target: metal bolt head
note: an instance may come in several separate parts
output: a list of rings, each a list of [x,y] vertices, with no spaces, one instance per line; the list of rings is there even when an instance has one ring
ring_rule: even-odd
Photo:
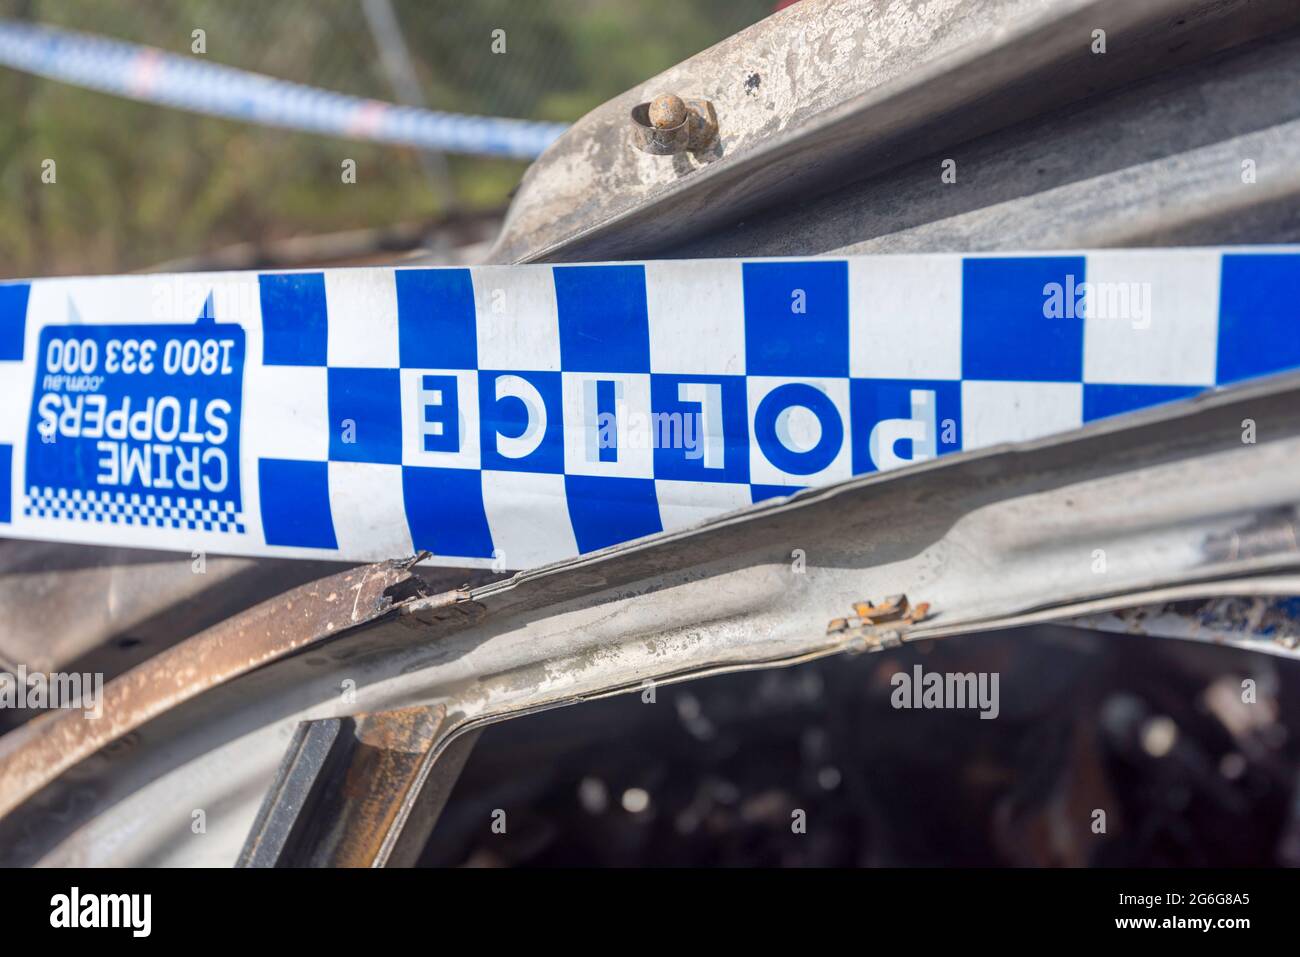
[[[674,94],[669,93],[656,96],[650,101],[648,112],[649,119],[652,125],[659,129],[674,129],[682,125],[687,119],[687,107],[681,98]]]

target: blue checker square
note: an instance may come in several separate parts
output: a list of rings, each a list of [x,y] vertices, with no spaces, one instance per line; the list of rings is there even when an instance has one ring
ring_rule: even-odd
[[[459,369],[475,369],[477,365],[476,311],[470,270],[461,268],[399,269],[395,271],[399,329],[399,360],[402,368]]]
[[[265,539],[268,545],[331,549],[337,548],[329,495],[328,466],[326,462],[260,458],[258,464],[261,514]]]
[[[1300,366],[1300,254],[1224,254],[1222,260],[1217,368],[1217,384],[1224,384]]]
[[[407,466],[402,469],[403,496],[408,526],[414,547],[418,550],[427,550],[438,556],[493,558],[493,543],[483,498],[482,473],[476,469],[417,467]]]
[[[909,380],[853,379],[850,383],[852,442],[852,466],[854,474],[862,474],[933,458],[960,450],[962,429],[961,382],[949,380]]]
[[[13,446],[6,444],[0,444],[0,523],[12,523],[12,456]]]
[[[263,337],[263,361],[265,365],[324,366],[327,362],[327,340],[328,316],[323,272],[322,273],[259,274],[259,290],[261,306]]]
[[[651,479],[565,475],[565,483],[569,514],[579,552],[585,553],[663,531],[658,505],[655,482]]]
[[[562,384],[561,373],[528,371],[479,371],[479,392],[481,464],[484,469],[558,474],[564,471]]]
[[[745,376],[651,375],[652,430],[655,438],[654,474],[657,479],[738,483],[749,483],[749,445]]]
[[[963,261],[962,318],[962,378],[970,380],[1075,382],[1082,380],[1084,323],[1075,292],[1085,280],[1085,257],[1025,257],[1017,258],[968,258]]]
[[[848,265],[843,261],[748,263],[742,264],[745,323],[746,371],[752,375],[840,377],[849,375],[849,348]]]
[[[644,267],[640,265],[553,266],[552,273],[556,294],[562,367],[565,371],[643,373],[650,372],[649,330]]]
[[[1203,386],[1138,385],[1130,384],[1085,384],[1083,390],[1083,421],[1087,422],[1190,397],[1205,391]]]
[[[0,283],[0,361],[22,361],[24,353],[26,314],[30,288],[29,283]]]
[[[329,368],[327,374],[330,441],[329,460],[336,461],[401,464],[402,456],[400,377],[397,369],[349,368]]]

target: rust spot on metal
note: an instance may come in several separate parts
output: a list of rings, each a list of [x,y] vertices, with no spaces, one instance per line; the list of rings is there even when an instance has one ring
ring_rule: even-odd
[[[397,852],[399,863],[409,863],[427,838],[443,798],[460,767],[456,761],[435,765],[435,752],[448,728],[447,712],[441,704],[301,722],[246,840],[238,862],[241,867],[371,867],[387,865]],[[429,789],[430,775],[441,768],[442,784]]]
[[[346,769],[334,818],[339,822],[337,843],[330,847],[325,866],[348,867],[369,867],[382,862],[384,848],[398,829],[399,816],[418,795],[421,777],[446,718],[444,707],[411,707],[387,712],[358,715],[355,720],[356,747]]]
[[[832,619],[827,626],[827,634],[841,636],[848,640],[859,641],[871,648],[880,648],[901,643],[903,633],[907,628],[931,617],[930,604],[924,601],[912,607],[905,593],[886,597],[879,602],[867,601],[853,603],[854,617]]]
[[[879,603],[875,603],[868,601],[855,603],[853,607],[856,615],[860,619],[861,623],[872,624],[900,619],[908,612],[909,604],[906,595],[901,594],[888,597]]]
[[[103,689],[103,717],[88,721],[77,711],[48,711],[0,739],[0,818],[6,815],[65,771],[139,729],[143,724],[219,685],[306,648],[334,638],[353,627],[385,616],[398,603],[419,595],[420,583],[402,563],[387,562],[364,566],[300,586],[229,619],[153,657],[108,683]]]

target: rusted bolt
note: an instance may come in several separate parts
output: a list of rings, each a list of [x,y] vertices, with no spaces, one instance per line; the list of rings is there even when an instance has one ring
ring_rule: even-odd
[[[680,126],[687,119],[687,108],[682,99],[674,94],[669,93],[655,97],[649,102],[648,117],[654,127],[662,130],[673,129]]]
[[[716,113],[708,100],[683,98],[673,93],[661,93],[646,103],[639,104],[631,111],[633,144],[642,151],[660,155],[705,149],[716,141],[718,129]]]

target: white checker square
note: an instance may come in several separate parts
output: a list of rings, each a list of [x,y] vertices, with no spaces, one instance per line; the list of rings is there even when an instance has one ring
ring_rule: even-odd
[[[405,515],[401,466],[395,465],[333,461],[328,464],[329,494],[335,534],[340,552],[357,561],[373,561],[406,557],[415,553]]]
[[[656,491],[663,530],[668,531],[692,526],[714,516],[744,508],[752,504],[749,484],[692,482],[686,481],[656,480]]]
[[[563,372],[562,389],[564,439],[564,469],[567,474],[611,477],[652,478],[655,435],[650,412],[650,375],[637,373],[595,373]],[[601,410],[598,400],[598,383],[602,380],[612,380],[614,384],[614,461],[600,460],[600,442],[612,437],[609,427],[602,429]]]
[[[480,421],[477,370],[401,369],[399,373],[402,411],[402,464],[415,466],[476,469],[480,467]],[[439,410],[446,408],[449,402],[455,403],[457,434],[455,442],[446,442],[448,449],[431,451],[426,448],[425,436],[430,435],[436,445],[442,445],[446,425],[439,421]],[[455,395],[448,394],[449,390],[433,389],[426,385],[425,376],[455,379]]]
[[[399,367],[398,306],[394,272],[390,267],[325,270],[324,286],[328,313],[327,360],[331,367],[394,368]]]
[[[186,317],[174,314],[179,307],[171,295],[181,277],[138,277],[100,277],[37,281],[31,284],[28,303],[28,338],[37,337],[40,325],[87,324],[109,324],[194,321],[199,315],[204,299],[199,299],[192,315]]]
[[[551,266],[521,265],[517,266],[479,266],[471,270],[475,304],[478,365],[480,369],[515,371],[560,371],[561,365],[557,301]]]
[[[962,260],[959,256],[893,255],[849,259],[850,376],[861,378],[910,379],[960,379],[962,351]]]
[[[742,263],[738,261],[669,261],[646,262],[645,268],[651,371],[658,373],[679,374],[741,375],[745,373],[745,325]]]
[[[326,367],[263,366],[259,363],[247,363],[245,370],[245,385],[243,406],[241,442],[249,461],[256,461],[256,457],[322,461],[329,458],[329,437],[327,371]]]
[[[1024,441],[1077,428],[1082,425],[1082,383],[1065,383],[966,380],[962,384],[962,446],[965,451],[1005,442]]]
[[[1179,252],[1134,250],[1089,253],[1086,262],[1084,381],[1092,383],[1123,383],[1177,385],[1211,385],[1215,383],[1219,310],[1220,252],[1195,250]]]
[[[483,500],[497,559],[509,570],[521,570],[576,556],[578,549],[569,514],[564,475],[492,470],[483,470],[482,475]]]
[[[804,486],[830,483],[852,477],[849,383],[848,378],[820,378],[798,379],[751,376],[747,378],[748,415],[751,440],[750,481],[754,484],[782,486]],[[811,386],[827,396],[837,411],[842,428],[843,439],[838,449],[825,467],[809,474],[788,472],[769,461],[759,444],[755,424],[760,405],[769,393],[781,386],[796,382]],[[800,453],[811,451],[821,439],[823,427],[813,411],[800,405],[793,405],[779,414],[776,429],[781,442],[790,451]]]

